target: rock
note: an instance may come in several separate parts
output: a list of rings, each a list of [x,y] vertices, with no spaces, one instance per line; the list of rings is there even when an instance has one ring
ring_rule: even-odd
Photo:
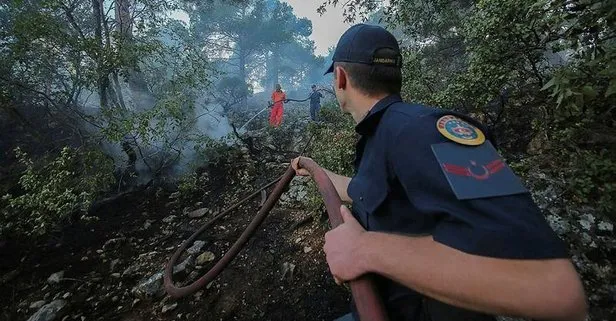
[[[28,307],[31,309],[38,309],[45,305],[46,301],[42,300],[34,302]]]
[[[176,216],[174,215],[170,215],[166,217],[162,220],[165,223],[171,223],[174,219],[175,221]]]
[[[582,228],[586,230],[590,230],[595,222],[595,218],[593,215],[589,214],[585,214],[581,215],[578,221],[578,222],[582,227]]]
[[[138,299],[134,299],[132,304],[131,307],[134,307],[142,300]]]
[[[588,233],[584,232],[579,236],[581,236],[581,240],[583,245],[587,246],[593,241],[591,236]]]
[[[305,247],[304,248],[304,253],[308,253],[312,251],[312,248],[308,246],[307,246]]]
[[[159,253],[156,251],[150,251],[152,252],[144,253],[140,254],[138,257],[139,260],[143,260],[144,258],[153,256]]]
[[[156,297],[160,297],[164,295],[163,282],[163,271],[159,271],[161,272],[156,273],[148,278],[144,279],[135,286],[131,291],[136,297],[143,299],[148,299]],[[174,265],[173,274],[179,273],[185,271],[187,267],[191,264],[193,260],[193,256],[191,255],[181,263],[175,266]],[[128,270],[124,272],[128,275],[134,272]],[[128,269],[135,269],[134,265]]]
[[[176,199],[180,197],[180,192],[176,192],[172,193],[169,197],[169,199]]]
[[[71,297],[73,295],[71,294],[73,293],[67,292],[62,296],[63,299],[67,299]]]
[[[179,273],[185,271],[188,266],[192,264],[193,258],[192,254],[191,256],[190,254],[184,261],[177,265],[173,267],[173,274]]]
[[[131,276],[136,275],[139,269],[137,265],[133,265],[131,266],[130,266],[123,271],[122,274],[123,277]]]
[[[286,275],[290,279],[294,278],[293,277],[296,266],[296,265],[291,263],[285,262],[283,265],[281,278],[279,279],[281,280],[285,279]]]
[[[198,265],[202,265],[208,262],[210,262],[214,260],[215,258],[215,254],[211,252],[207,251],[197,257],[195,263]]]
[[[118,296],[113,296],[115,297],[112,297],[111,301],[113,302],[117,302],[119,300]]]
[[[514,318],[501,316],[497,316],[496,319],[498,321],[529,321],[526,319],[518,318]]]
[[[171,311],[175,309],[176,307],[177,309],[177,303],[173,303],[173,304],[166,305],[162,307],[162,312],[163,314],[169,311]]]
[[[187,253],[194,255],[195,255],[200,252],[203,247],[205,244],[205,242],[204,241],[196,240],[191,247],[187,249]]]
[[[126,237],[119,237],[121,238],[116,238],[110,239],[107,241],[105,243],[102,248],[104,251],[110,248],[116,248],[126,241]]]
[[[112,272],[111,277],[116,278],[120,278],[121,276],[121,274],[119,273],[113,273]]]
[[[152,223],[152,221],[148,220],[147,219],[142,228],[144,230],[150,229],[149,228],[151,227]]]
[[[51,284],[55,284],[59,283],[64,276],[64,271],[61,271],[51,274],[47,280],[48,283]]]
[[[548,215],[546,218],[548,222],[552,228],[557,234],[562,235],[566,233],[570,230],[570,226],[561,216],[557,215]]]
[[[296,244],[300,243],[302,240],[301,236],[299,239],[298,237],[295,241]]]
[[[199,273],[195,271],[193,271],[188,275],[187,280],[188,282],[192,282],[198,279],[199,277]]]
[[[62,300],[55,300],[48,304],[43,306],[34,314],[26,321],[53,321],[56,317],[60,316],[61,311],[66,305],[66,301]]]
[[[110,271],[113,272],[114,272],[114,271],[116,267],[120,262],[120,260],[118,259],[114,259],[110,264]]]
[[[612,232],[614,227],[612,223],[607,222],[603,221],[601,221],[598,225],[598,229],[601,231],[608,232]]]
[[[136,286],[131,291],[134,295],[142,299],[149,299],[154,297],[158,297],[164,295],[163,282],[163,272],[159,272],[142,281]]]
[[[208,213],[209,209],[207,208],[201,208],[188,213],[188,217],[193,218],[199,218],[204,216]]]
[[[308,180],[302,177],[296,176],[292,181],[288,190],[281,196],[280,200],[280,204],[284,206],[291,206],[289,207],[300,205],[306,202],[308,194],[307,184]]]
[[[0,284],[3,284],[12,281],[20,272],[20,271],[16,269],[9,272],[2,276],[2,277],[0,280]]]

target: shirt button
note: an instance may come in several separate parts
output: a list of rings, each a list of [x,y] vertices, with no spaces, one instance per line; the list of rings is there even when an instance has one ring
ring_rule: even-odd
[[[363,201],[363,197],[360,196],[360,201]]]

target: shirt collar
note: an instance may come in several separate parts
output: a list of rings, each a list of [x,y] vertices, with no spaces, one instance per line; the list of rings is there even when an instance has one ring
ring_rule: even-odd
[[[384,110],[385,110],[391,105],[398,102],[401,102],[402,100],[401,96],[397,94],[393,94],[386,97],[377,102],[363,119],[357,124],[355,128],[356,132],[362,135],[367,135],[372,134],[378,125]]]

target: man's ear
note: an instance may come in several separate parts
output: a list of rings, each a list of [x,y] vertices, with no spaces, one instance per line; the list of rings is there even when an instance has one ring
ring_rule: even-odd
[[[346,72],[342,67],[338,66],[336,66],[334,72],[335,72],[335,76],[336,88],[341,89],[346,89],[347,86],[348,76]]]

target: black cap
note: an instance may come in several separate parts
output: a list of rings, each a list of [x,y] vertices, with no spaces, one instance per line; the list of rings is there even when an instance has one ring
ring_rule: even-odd
[[[333,56],[333,62],[325,74],[333,72],[335,62],[345,62],[367,64],[369,65],[378,64],[402,67],[402,59],[398,43],[395,37],[385,29],[379,26],[364,24],[357,24],[348,29],[341,37],[338,43]],[[381,55],[377,52],[381,49],[390,49],[394,54]]]

